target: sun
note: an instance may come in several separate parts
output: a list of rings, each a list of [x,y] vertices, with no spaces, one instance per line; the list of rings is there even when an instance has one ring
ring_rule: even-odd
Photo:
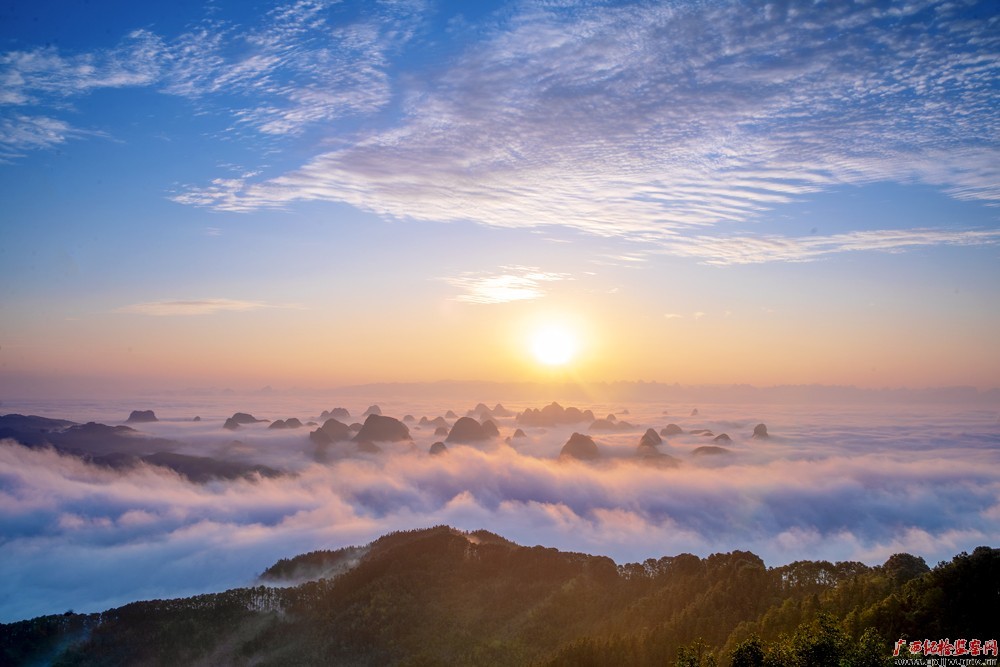
[[[550,326],[537,331],[532,338],[532,351],[537,361],[548,366],[562,366],[571,361],[577,352],[577,342],[573,334],[564,328]]]

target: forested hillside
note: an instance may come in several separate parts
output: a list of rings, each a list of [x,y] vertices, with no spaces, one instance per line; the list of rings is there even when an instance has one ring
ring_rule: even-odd
[[[1000,608],[1000,550],[982,547],[930,569],[920,558],[899,553],[877,568],[854,562],[799,562],[769,569],[755,554],[738,551],[701,558],[685,554],[619,566],[608,558],[517,545],[485,531],[463,533],[447,527],[390,534],[365,547],[314,553],[276,563],[261,579],[284,587],[261,586],[184,599],[137,602],[99,614],[51,616],[0,626],[0,664],[113,665],[248,664],[261,665],[528,665],[889,665],[897,640],[993,640],[996,634],[996,610]]]

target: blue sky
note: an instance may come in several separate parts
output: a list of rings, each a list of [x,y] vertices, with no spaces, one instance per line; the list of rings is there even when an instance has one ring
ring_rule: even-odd
[[[10,4],[0,22],[0,320],[0,359],[10,392],[36,381],[81,388],[113,381],[324,386],[365,380],[516,379],[536,371],[525,359],[527,330],[555,317],[576,330],[582,349],[574,371],[581,379],[887,385],[1000,384],[999,256],[1000,12],[994,2],[737,3],[733,2],[545,2],[441,3],[403,0],[388,2]],[[318,361],[337,350],[338,363]]]

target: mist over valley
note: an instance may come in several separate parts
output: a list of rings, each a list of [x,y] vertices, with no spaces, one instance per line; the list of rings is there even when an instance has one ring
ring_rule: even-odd
[[[25,402],[23,412],[61,412],[76,418],[95,413],[104,423],[49,421],[55,417],[0,417],[4,548],[0,560],[0,618],[5,622],[64,610],[96,611],[133,600],[183,596],[248,585],[274,561],[301,553],[367,543],[388,531],[448,524],[465,531],[486,528],[516,542],[609,556],[620,564],[688,552],[703,556],[743,548],[773,567],[806,558],[878,564],[897,551],[916,554],[931,564],[993,541],[1000,532],[997,414],[986,406],[838,406],[630,403],[463,403],[455,399],[334,399],[338,404],[258,394],[180,402],[172,398],[113,401],[100,411],[83,402]],[[400,428],[374,441],[357,438],[373,407]],[[496,425],[496,433],[451,438],[459,422]],[[577,436],[593,441],[592,456],[577,456],[566,447]],[[344,424],[343,438],[316,437],[327,421]],[[153,411],[156,421],[130,420],[126,405]],[[223,428],[236,412],[260,420]],[[272,428],[295,418],[301,427]],[[434,433],[446,423],[449,436]]]

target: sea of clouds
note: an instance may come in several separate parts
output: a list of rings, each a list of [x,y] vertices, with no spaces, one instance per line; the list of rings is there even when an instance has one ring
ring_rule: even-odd
[[[251,406],[256,417],[318,419],[319,411],[343,404],[357,420],[369,402],[301,405],[289,399],[256,398],[256,405],[222,396],[204,404],[148,401],[162,421],[134,426],[147,434],[181,441],[180,452],[269,465],[288,473],[277,477],[193,483],[171,471],[149,465],[116,472],[49,449],[29,449],[9,440],[0,442],[0,623],[68,610],[98,611],[134,600],[185,596],[253,584],[257,575],[276,560],[304,552],[366,543],[388,531],[447,524],[466,530],[485,528],[522,544],[609,555],[620,563],[686,552],[702,555],[736,549],[752,550],[773,566],[801,559],[858,560],[874,565],[903,550],[923,557],[932,565],[976,546],[1000,544],[1000,423],[996,409],[980,407],[819,407],[703,405],[694,417],[690,405],[575,405],[630,421],[636,429],[619,433],[591,432],[603,455],[596,463],[560,460],[559,451],[573,430],[587,432],[587,424],[525,429],[527,438],[504,442],[517,426],[512,418],[496,419],[502,437],[480,445],[449,445],[447,456],[428,455],[434,429],[410,424],[413,443],[382,443],[382,454],[361,454],[352,443],[338,443],[321,454],[308,438],[308,428],[278,432],[258,423],[231,433],[221,428],[225,416]],[[729,457],[694,457],[691,452],[712,438],[687,434],[670,438],[659,449],[682,461],[676,468],[645,465],[634,456],[638,439],[647,427],[661,428],[669,422],[731,435]],[[124,402],[7,404],[0,411],[120,424],[128,413]],[[461,416],[474,405],[414,400],[381,404],[385,415],[435,418],[451,408]],[[756,423],[765,422],[772,436],[767,441],[750,438]],[[506,404],[515,411],[530,405]]]

